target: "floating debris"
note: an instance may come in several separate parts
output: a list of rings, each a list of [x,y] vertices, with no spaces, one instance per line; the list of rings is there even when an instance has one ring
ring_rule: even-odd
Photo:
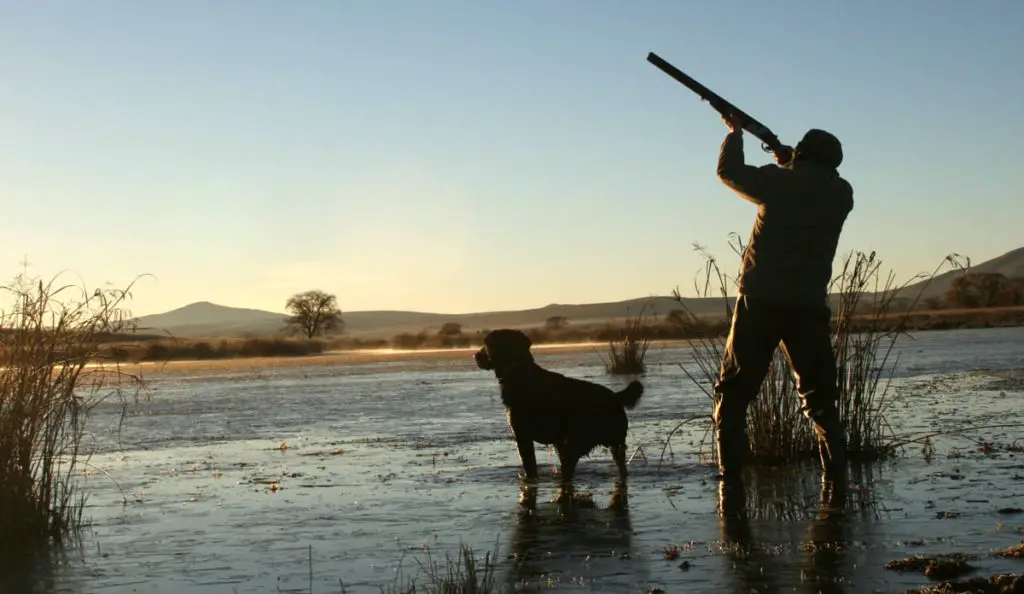
[[[1008,548],[994,553],[995,556],[1007,558],[1024,558],[1024,540],[1019,545]]]
[[[276,478],[272,477],[265,477],[257,476],[250,478],[247,482],[254,484],[270,484],[277,483],[280,481]]]
[[[903,594],[1018,594],[1024,591],[1024,575],[1003,574],[985,578],[973,578],[962,581],[947,581],[935,586],[928,586],[917,589],[906,590]]]
[[[967,557],[960,554],[952,554],[950,555],[940,555],[931,557],[921,556],[916,556],[890,562],[885,564],[885,569],[903,572],[921,572],[927,577],[936,580],[945,580],[958,577],[978,569],[966,562]]]
[[[306,456],[321,457],[329,455],[333,456],[338,455],[344,454],[345,450],[342,448],[338,448],[325,453],[323,450],[316,450],[308,452],[304,452],[297,454],[300,456]]]

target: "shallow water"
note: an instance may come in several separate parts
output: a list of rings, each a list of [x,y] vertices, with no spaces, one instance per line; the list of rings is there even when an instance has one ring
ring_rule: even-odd
[[[154,378],[149,399],[130,406],[122,423],[122,405],[111,400],[93,412],[89,445],[95,452],[82,485],[90,497],[84,514],[91,520],[79,548],[2,577],[0,592],[158,592],[163,593],[342,592],[371,592],[392,583],[398,569],[412,578],[429,550],[436,561],[467,543],[480,552],[498,548],[498,580],[526,591],[550,586],[581,591],[644,592],[655,586],[669,592],[895,592],[929,582],[923,575],[885,571],[883,563],[917,553],[961,552],[978,555],[979,575],[1024,569],[1024,561],[991,557],[988,551],[1018,544],[1024,537],[1024,514],[1000,514],[1000,508],[1024,508],[1024,456],[1004,447],[1024,438],[1021,408],[1024,372],[1024,328],[919,333],[902,343],[891,418],[899,434],[998,423],[1008,427],[934,438],[935,456],[926,457],[912,444],[897,461],[864,468],[850,497],[856,504],[839,519],[819,519],[821,492],[813,469],[760,471],[750,478],[745,515],[720,519],[713,471],[698,456],[705,429],[693,423],[675,435],[662,460],[665,437],[683,416],[710,412],[709,399],[688,380],[678,364],[691,366],[687,348],[652,349],[644,399],[631,414],[629,493],[615,492],[611,456],[601,450],[579,464],[577,490],[593,498],[558,504],[555,477],[543,478],[535,491],[520,492],[517,453],[507,431],[494,378],[466,359],[307,367]],[[616,386],[627,380],[605,377],[597,352],[537,352],[540,364],[564,373]],[[556,460],[538,446],[538,463],[551,467]],[[666,560],[664,550],[678,545],[678,558]],[[995,445],[988,454],[972,438]]]

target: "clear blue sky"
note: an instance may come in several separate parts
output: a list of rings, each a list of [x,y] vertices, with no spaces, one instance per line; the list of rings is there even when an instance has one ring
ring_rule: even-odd
[[[697,241],[726,257],[728,232],[748,235],[755,209],[715,180],[715,157],[726,130],[716,112],[644,60],[653,50],[745,109],[791,144],[809,127],[827,128],[843,140],[847,157],[840,172],[854,184],[856,203],[839,250],[876,250],[901,279],[933,267],[954,250],[979,262],[1024,244],[1024,201],[1018,148],[1024,140],[1024,3],[1018,0],[861,2],[551,1],[446,0],[442,1],[33,1],[1,0],[0,10],[0,276],[13,277],[26,254],[34,272],[48,276],[67,269],[90,284],[125,284],[142,272],[156,275],[137,284],[131,308],[138,314],[159,312],[200,300],[280,311],[290,293],[315,287],[336,293],[343,310],[400,309],[459,312],[611,300],[691,289],[701,262],[690,246]],[[747,135],[747,162],[764,165],[770,157]]]

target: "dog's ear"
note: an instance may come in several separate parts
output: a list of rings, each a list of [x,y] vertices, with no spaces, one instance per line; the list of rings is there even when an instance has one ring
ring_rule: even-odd
[[[475,353],[474,358],[478,367],[484,370],[493,370],[493,365],[487,352],[486,348],[482,348]]]

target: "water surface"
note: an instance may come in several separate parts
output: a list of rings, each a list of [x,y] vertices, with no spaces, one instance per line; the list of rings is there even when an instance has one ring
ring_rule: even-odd
[[[924,576],[883,570],[885,562],[916,553],[964,552],[978,555],[983,574],[1024,570],[1024,561],[990,557],[989,550],[1015,545],[1024,537],[1024,515],[999,513],[1001,508],[1024,508],[1024,458],[1004,447],[1024,438],[1020,412],[1024,372],[1024,329],[922,332],[901,343],[891,419],[898,433],[907,433],[997,423],[1011,426],[936,438],[931,458],[910,445],[899,460],[863,469],[852,494],[853,507],[839,519],[822,515],[820,485],[814,470],[782,469],[755,473],[748,489],[746,515],[721,519],[713,470],[700,459],[705,427],[694,424],[677,433],[666,449],[665,438],[683,417],[711,412],[709,399],[687,379],[679,364],[693,370],[687,348],[652,349],[644,399],[631,414],[630,479],[626,494],[613,489],[614,466],[606,450],[580,462],[577,490],[591,497],[572,506],[558,503],[555,477],[544,477],[535,491],[520,492],[517,451],[508,434],[494,378],[465,358],[189,374],[153,378],[149,398],[126,410],[112,400],[93,412],[89,445],[95,452],[83,481],[90,523],[79,548],[2,577],[7,592],[121,593],[342,592],[377,592],[400,572],[411,578],[429,550],[436,560],[468,543],[478,551],[498,550],[500,581],[523,590],[554,587],[580,591],[645,592],[653,586],[668,592],[838,592],[897,592],[929,582]],[[605,376],[597,352],[538,352],[538,361],[547,368],[615,386],[627,381]],[[538,445],[538,463],[552,467],[556,460]],[[982,439],[996,448],[984,454]],[[666,546],[679,554],[666,560]]]

